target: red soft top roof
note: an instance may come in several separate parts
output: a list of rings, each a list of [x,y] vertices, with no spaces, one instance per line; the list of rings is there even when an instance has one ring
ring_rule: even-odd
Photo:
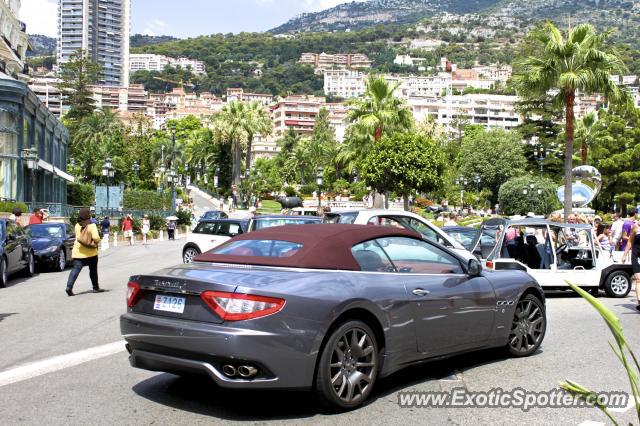
[[[289,257],[268,257],[246,256],[206,253],[196,257],[195,261],[206,262],[288,267],[315,269],[342,270],[360,270],[360,267],[350,251],[353,246],[366,241],[379,238],[395,236],[399,237],[422,238],[417,232],[393,227],[337,224],[309,224],[305,225],[291,225],[269,228],[239,235],[233,238],[228,242],[243,240],[269,240],[288,241],[304,245],[298,252]]]

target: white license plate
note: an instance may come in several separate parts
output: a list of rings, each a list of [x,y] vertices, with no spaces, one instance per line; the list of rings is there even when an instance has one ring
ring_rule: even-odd
[[[176,297],[164,295],[157,295],[155,299],[154,310],[157,310],[175,313],[183,313],[186,303],[186,299],[181,297]]]

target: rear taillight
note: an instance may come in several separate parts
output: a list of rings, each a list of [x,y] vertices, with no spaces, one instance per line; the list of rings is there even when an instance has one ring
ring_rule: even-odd
[[[129,308],[133,308],[137,302],[140,294],[141,293],[140,286],[138,283],[134,282],[129,282],[128,284],[127,291],[127,295],[126,299],[127,301],[127,305]]]
[[[495,269],[494,267],[494,263],[491,261],[487,261],[486,264],[486,268],[489,269],[493,269],[491,270]]]
[[[254,295],[212,291],[205,291],[200,295],[204,302],[224,321],[237,321],[253,319],[276,313],[284,307],[285,303],[285,299],[274,298]]]

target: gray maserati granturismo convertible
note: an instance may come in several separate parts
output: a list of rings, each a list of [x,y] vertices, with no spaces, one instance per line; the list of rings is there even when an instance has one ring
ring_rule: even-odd
[[[379,226],[317,224],[304,226],[285,226],[243,234],[196,258],[193,264],[182,264],[150,275],[132,276],[128,285],[127,312],[121,316],[121,330],[126,340],[132,367],[181,374],[205,374],[221,387],[243,389],[313,389],[324,403],[337,409],[350,409],[359,406],[369,397],[376,380],[414,363],[491,347],[502,347],[514,357],[529,356],[537,351],[546,333],[545,297],[537,282],[523,271],[484,271],[477,259],[468,260],[410,230]]]

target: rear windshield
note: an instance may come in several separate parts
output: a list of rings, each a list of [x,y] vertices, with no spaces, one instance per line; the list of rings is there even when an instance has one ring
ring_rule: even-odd
[[[211,253],[218,254],[240,256],[263,257],[290,257],[297,253],[303,246],[302,244],[287,241],[273,240],[242,240],[230,242],[211,251]]]
[[[354,224],[358,215],[357,211],[353,213],[346,213],[342,214],[330,213],[326,214],[324,218],[323,223],[336,224]]]

